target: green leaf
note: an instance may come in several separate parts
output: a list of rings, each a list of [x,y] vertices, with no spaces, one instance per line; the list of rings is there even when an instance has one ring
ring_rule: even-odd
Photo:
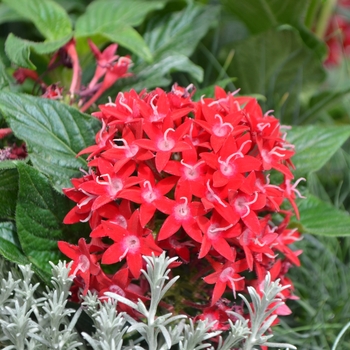
[[[16,221],[19,240],[24,253],[34,265],[46,272],[50,272],[51,268],[48,262],[51,261],[55,263],[62,257],[58,249],[57,244],[57,240],[71,240],[70,235],[65,234],[63,220],[69,208],[69,200],[65,197],[54,190],[51,186],[49,180],[36,169],[23,163],[18,163],[17,167],[19,175],[19,188],[18,201],[16,211]]]
[[[310,49],[314,50],[317,55],[320,59],[324,58],[327,52],[326,45],[320,40],[309,30],[305,26],[303,21],[310,4],[308,0],[302,1],[288,0],[284,0],[282,4],[280,0],[247,0],[243,1],[235,0],[221,0],[225,12],[233,14],[243,22],[252,34],[259,34],[272,28],[276,28],[282,25],[288,24],[297,28],[304,42]]]
[[[292,159],[296,169],[294,173],[296,177],[305,176],[322,168],[334,154],[350,136],[350,126],[334,126],[328,125],[326,126],[305,126],[293,127],[288,133],[287,140],[296,146],[296,154]]]
[[[317,57],[314,51],[310,50],[302,41],[297,31],[288,29],[278,31],[270,30],[249,38],[235,45],[235,55],[228,70],[228,75],[238,77],[237,86],[241,88],[241,94],[248,94],[257,93],[266,96],[267,101],[263,106],[264,110],[275,109],[275,115],[283,119],[283,123],[293,123],[297,122],[301,104],[300,97],[301,93],[323,81],[324,77],[324,69],[320,61]]]
[[[3,218],[10,219],[14,219],[17,199],[18,185],[18,173],[16,169],[6,169],[4,170],[0,170],[0,218],[5,219]]]
[[[10,80],[6,72],[6,69],[0,57],[0,90],[4,89],[4,88],[9,86],[10,84]]]
[[[88,7],[85,14],[79,17],[76,24],[76,37],[90,37],[99,34],[127,48],[147,61],[151,60],[152,56],[146,44],[140,34],[131,27],[140,25],[148,14],[152,11],[165,7],[166,1],[116,0],[102,0],[92,2]]]
[[[196,81],[201,82],[203,79],[203,69],[199,66],[196,65],[191,61],[186,56],[178,54],[174,54],[163,58],[158,61],[153,63],[152,65],[146,64],[139,65],[135,70],[135,77],[138,79],[132,83],[132,88],[137,90],[141,90],[145,88],[150,89],[155,87],[166,86],[170,84],[172,80],[171,79],[170,73],[180,71],[189,73]]]
[[[8,160],[0,161],[0,170],[7,169],[16,169],[17,165],[16,167],[17,162],[25,162],[25,164],[28,160],[28,158],[27,158],[23,160]]]
[[[243,1],[237,0],[221,0],[225,10],[233,14],[243,21],[252,33],[259,33],[282,24],[290,23],[289,24],[299,23],[301,18],[304,16],[308,6],[308,1],[284,0],[282,4],[280,0],[247,0]]]
[[[3,92],[0,96],[0,109],[15,135],[26,142],[29,157],[34,167],[35,167],[48,176],[57,190],[60,191],[65,187],[71,187],[70,178],[81,176],[78,169],[87,165],[85,161],[82,157],[76,158],[77,153],[83,149],[95,143],[95,134],[99,128],[100,123],[96,119],[84,114],[73,108],[56,101],[33,97],[28,95],[8,92]]]
[[[194,51],[198,43],[208,31],[208,30],[216,25],[219,11],[219,7],[213,6],[206,6],[193,3],[183,10],[166,16],[160,16],[151,21],[144,36],[146,42],[156,60],[174,54],[181,54],[189,57]]]
[[[310,100],[309,105],[305,111],[301,115],[299,119],[302,123],[309,122],[311,119],[316,118],[319,113],[326,110],[331,107],[343,97],[350,92],[350,87],[348,87],[338,90],[332,89],[334,90],[325,91],[315,94]]]
[[[3,0],[3,2],[22,16],[33,22],[36,27],[43,36],[50,41],[56,41],[72,34],[72,26],[68,15],[62,7],[58,5],[54,0]]]
[[[304,233],[309,233],[317,235],[332,236],[340,237],[342,236],[350,236],[350,217],[348,213],[337,209],[329,203],[323,202],[318,198],[310,194],[308,194],[306,199],[301,199],[296,202],[299,208],[300,216],[300,221],[294,224]]]
[[[10,33],[6,40],[5,45],[5,51],[7,55],[11,62],[21,67],[32,69],[36,69],[35,65],[29,60],[30,54],[30,50],[32,49],[39,54],[47,54],[56,51],[64,45],[70,40],[72,36],[71,34],[55,41],[35,42],[30,41],[17,37],[11,33]]]
[[[13,9],[2,3],[0,3],[0,24],[7,23],[5,22],[18,21],[23,20],[23,16],[20,15],[15,11]]]
[[[24,254],[19,245],[18,239],[16,231],[15,226],[12,222],[0,222],[0,254],[8,260],[18,264],[26,264],[31,263]]]

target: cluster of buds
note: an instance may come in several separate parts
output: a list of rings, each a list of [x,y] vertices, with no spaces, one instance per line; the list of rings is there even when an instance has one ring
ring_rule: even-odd
[[[46,71],[40,77],[36,71],[25,68],[18,68],[13,75],[16,80],[19,84],[23,84],[25,80],[29,79],[40,85],[43,98],[54,99],[62,99],[64,96],[64,88],[57,83],[48,85],[43,81],[43,76],[49,72],[61,66],[72,69],[72,77],[69,92],[70,103],[76,103],[81,111],[85,111],[107,90],[120,79],[132,75],[128,71],[132,64],[130,56],[122,56],[116,55],[118,44],[112,44],[107,47],[101,52],[91,40],[87,40],[96,62],[96,67],[94,75],[87,86],[82,86],[81,82],[82,74],[82,70],[80,66],[78,53],[76,49],[76,43],[74,38],[52,55]]]
[[[144,268],[142,255],[158,255],[166,250],[168,256],[178,256],[180,260],[171,267],[190,287],[176,295],[177,306],[169,296],[168,308],[182,311],[187,307],[193,311],[185,311],[194,317],[215,320],[217,329],[227,329],[230,309],[245,315],[245,309],[235,302],[236,291],[246,292],[249,285],[259,289],[268,271],[273,279],[280,278],[282,284],[292,286],[283,292],[282,299],[292,298],[293,287],[286,274],[291,265],[300,265],[298,256],[301,252],[292,250],[289,245],[300,239],[300,233],[287,227],[293,211],[281,206],[285,199],[298,217],[295,197],[301,196],[296,188],[298,181],[292,184],[293,179],[291,158],[294,153],[294,146],[288,143],[279,121],[268,112],[264,115],[255,98],[239,97],[216,86],[214,98],[201,98],[199,102],[192,102],[193,87],[184,88],[174,85],[170,93],[158,88],[150,92],[120,92],[114,101],[99,106],[100,110],[92,115],[102,121],[102,127],[96,136],[96,144],[81,151],[79,155],[87,154],[89,170],[80,178],[72,179],[73,188],[64,189],[64,193],[77,204],[63,219],[66,224],[88,222],[91,228],[89,243],[82,237],[76,246],[60,240],[59,249],[73,261],[71,272],[75,277],[76,290],[86,294],[89,289],[97,292],[103,299],[105,291],[111,291],[133,300],[147,300],[147,286],[140,271]],[[291,311],[285,306],[276,310],[275,314],[287,314]],[[271,183],[271,178],[279,178],[278,183]],[[128,307],[119,303],[118,307]]]

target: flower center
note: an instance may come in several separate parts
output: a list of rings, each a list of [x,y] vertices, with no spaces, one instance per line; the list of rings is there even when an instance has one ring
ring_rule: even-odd
[[[223,137],[228,135],[229,133],[233,131],[234,128],[233,127],[230,123],[224,123],[221,116],[218,113],[217,115],[216,113],[215,118],[219,119],[219,123],[214,124],[212,128],[213,134],[219,137]]]
[[[230,280],[231,280],[232,277],[231,277],[233,273],[234,275],[234,269],[232,267],[228,267],[226,268],[222,271],[220,275],[220,279],[222,282],[226,282]]]
[[[128,251],[128,252],[133,253],[138,252],[140,247],[140,242],[138,237],[134,235],[130,235],[130,236],[125,237],[124,241],[124,245],[125,245]]]
[[[201,161],[194,165],[190,165],[181,160],[181,164],[184,166],[183,170],[185,178],[192,181],[199,179],[200,173],[197,168],[201,165],[206,163],[204,162],[206,161]]]
[[[186,197],[182,197],[179,199],[183,199],[185,202],[185,203],[175,206],[174,210],[175,214],[175,218],[180,221],[184,220],[188,218],[190,214],[190,209],[188,206],[188,200]]]
[[[127,158],[131,158],[135,156],[139,150],[139,148],[138,146],[134,144],[130,145],[128,143],[125,139],[115,139],[112,141],[118,141],[123,142],[124,146],[114,145],[113,146],[113,147],[126,150],[125,151],[125,155]]]
[[[122,215],[118,215],[114,218],[113,222],[112,220],[111,222],[116,224],[126,229],[127,227],[127,222],[126,218]]]
[[[164,134],[164,137],[159,140],[157,144],[158,149],[162,151],[169,151],[173,149],[175,145],[175,140],[168,138],[168,135],[169,131],[176,131],[172,128],[170,128],[166,130]]]
[[[96,178],[96,182],[99,184],[108,186],[108,191],[109,195],[113,198],[123,189],[123,183],[121,179],[119,178],[114,178],[113,181],[108,173],[107,174],[103,174]],[[108,181],[101,181],[100,178],[103,177],[107,177]]]
[[[142,193],[142,197],[147,203],[151,203],[152,202],[158,198],[158,194],[157,193],[152,187],[150,182],[149,181],[145,181],[144,184],[144,188],[146,188]]]

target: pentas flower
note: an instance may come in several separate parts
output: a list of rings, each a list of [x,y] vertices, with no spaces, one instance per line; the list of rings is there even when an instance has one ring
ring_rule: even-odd
[[[294,147],[286,141],[286,129],[268,112],[264,114],[254,98],[235,95],[239,92],[227,93],[220,87],[215,87],[215,98],[202,97],[199,102],[192,101],[193,85],[184,88],[174,85],[170,93],[158,88],[150,92],[121,92],[93,114],[103,124],[96,136],[96,143],[81,151],[79,155],[87,154],[89,170],[81,179],[72,179],[73,186],[63,192],[77,204],[64,218],[64,223],[89,222],[92,231],[84,255],[88,260],[90,254],[99,271],[84,270],[91,275],[82,284],[80,279],[75,282],[85,290],[89,284],[103,299],[103,292],[114,289],[134,300],[140,294],[147,296],[148,292],[141,270],[143,266],[142,255],[158,255],[165,250],[169,256],[178,256],[182,263],[173,264],[171,268],[184,279],[185,294],[189,298],[182,303],[197,309],[188,312],[194,316],[202,311],[202,316],[217,321],[215,329],[226,329],[230,316],[225,312],[234,309],[244,317],[248,317],[245,310],[235,303],[236,291],[246,293],[248,286],[259,286],[268,272],[276,279],[280,279],[291,285],[282,298],[293,298],[291,282],[285,275],[291,265],[300,265],[298,257],[301,252],[293,250],[290,245],[300,239],[300,233],[287,227],[292,214],[298,212],[295,200],[303,195],[296,188],[302,179],[294,180],[292,171]],[[112,47],[105,52],[96,52],[97,56],[107,64],[115,64],[117,58]],[[59,248],[73,259],[78,260],[81,252],[73,253],[61,242]],[[193,281],[201,281],[200,289],[192,288]],[[173,301],[165,298],[163,306],[170,307]],[[287,310],[276,310],[276,314],[285,314]],[[173,305],[176,310],[182,309],[182,305]],[[275,178],[282,179],[278,182],[271,182]]]
[[[103,253],[101,262],[104,264],[113,264],[125,258],[131,273],[136,279],[140,276],[142,265],[142,255],[151,255],[152,253],[158,255],[162,252],[162,249],[156,245],[150,230],[142,227],[139,220],[139,212],[137,209],[127,222],[127,226],[126,228],[108,221],[102,221],[102,230],[96,230],[91,233],[91,237],[103,237],[107,236],[115,242]]]

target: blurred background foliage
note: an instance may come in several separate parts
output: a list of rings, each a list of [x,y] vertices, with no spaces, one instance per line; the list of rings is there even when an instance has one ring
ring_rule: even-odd
[[[304,127],[312,125],[349,127],[350,123],[350,49],[350,2],[345,0],[204,0],[200,1],[142,0],[54,0],[68,15],[71,24],[64,22],[56,35],[49,35],[51,28],[44,29],[29,8],[21,7],[21,1],[3,0],[0,4],[0,85],[10,84],[14,91],[40,95],[41,91],[35,82],[27,80],[20,86],[11,75],[19,67],[35,68],[47,85],[60,83],[66,90],[72,74],[71,69],[62,66],[48,72],[47,66],[53,53],[74,35],[83,73],[83,84],[91,79],[95,68],[86,39],[90,38],[102,49],[112,42],[119,42],[118,55],[131,55],[133,76],[120,80],[100,98],[101,102],[123,90],[162,87],[169,90],[175,81],[182,86],[195,85],[197,97],[213,94],[213,86],[219,85],[231,91],[240,90],[240,95],[256,95],[264,111],[272,110],[283,124]],[[296,345],[300,349],[330,349],[341,329],[350,319],[350,237],[350,226],[341,237],[317,236],[306,233],[303,240],[296,244],[296,248],[303,250],[301,268],[292,269],[290,274],[296,288],[295,294],[301,299],[288,302],[294,314],[282,319],[281,326],[275,328],[275,335],[281,341]],[[321,168],[307,173],[307,184],[303,190],[344,212],[350,212],[350,143],[343,135],[339,146]],[[350,349],[350,330],[343,337],[338,349]],[[332,222],[332,211],[324,218]],[[6,124],[0,115],[0,127]],[[43,42],[40,47],[30,42]],[[38,0],[28,2],[34,6]],[[315,144],[315,157],[319,150]],[[7,36],[13,32],[12,41]],[[52,27],[58,18],[53,18]]]

